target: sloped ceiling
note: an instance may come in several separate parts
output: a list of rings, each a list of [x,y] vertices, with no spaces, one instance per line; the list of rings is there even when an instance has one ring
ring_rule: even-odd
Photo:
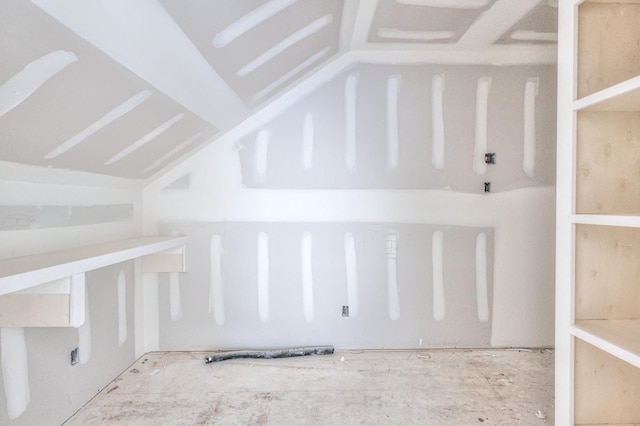
[[[503,59],[523,52],[549,57],[556,40],[557,6],[553,0],[326,0],[93,0],[3,0],[0,4],[0,161],[83,171],[128,178],[145,179],[229,131],[240,127],[258,111],[264,111],[295,87],[304,92],[318,87],[307,83],[339,62],[343,65],[366,60],[353,52],[368,52],[379,63],[398,63],[398,53],[415,62],[429,60],[428,52],[447,52],[459,62],[486,51]]]

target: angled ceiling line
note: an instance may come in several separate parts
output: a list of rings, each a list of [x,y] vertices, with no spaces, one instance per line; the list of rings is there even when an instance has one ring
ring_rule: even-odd
[[[292,46],[310,36],[322,30],[332,22],[333,17],[330,13],[320,18],[303,27],[274,45],[262,53],[242,67],[236,72],[237,76],[242,77],[254,71],[280,54]]]
[[[317,62],[332,49],[328,47],[325,47],[290,70],[258,92],[252,97],[252,101],[258,101],[284,84],[289,80],[302,71]]]
[[[90,2],[58,0],[31,0],[31,2],[92,45],[181,105],[218,129],[229,128],[241,120],[248,112],[246,105],[222,77],[211,66],[189,38],[157,0],[94,0]]]
[[[63,154],[81,143],[96,132],[107,126],[114,121],[130,112],[145,101],[151,96],[151,91],[145,90],[131,97],[105,114],[86,128],[64,142],[45,155],[44,159],[53,159]]]
[[[391,28],[378,28],[378,36],[382,38],[402,40],[416,40],[425,41],[450,39],[457,34],[453,31],[414,31]]]
[[[494,4],[477,19],[467,30],[458,41],[457,44],[469,47],[477,47],[491,45],[517,23],[534,8],[540,4],[540,0],[497,0]]]
[[[394,0],[398,3],[407,5],[429,7],[445,8],[460,9],[479,9],[485,7],[490,3],[490,0]]]
[[[361,46],[367,43],[375,14],[377,10],[379,0],[360,0],[357,13],[350,47],[352,48]]]
[[[360,0],[344,0],[339,32],[339,51],[343,53],[349,50],[351,46],[355,28],[356,21],[358,14]],[[361,0],[364,1],[368,0]]]
[[[20,71],[0,86],[0,117],[19,105],[29,97],[45,83],[68,66],[78,60],[77,56],[72,52],[57,50],[44,55],[28,64]]]
[[[154,129],[148,133],[126,148],[122,150],[105,162],[104,165],[107,166],[117,162],[129,155],[154,139],[174,125],[184,117],[184,113],[179,113],[164,123]]]
[[[338,75],[354,63],[352,55],[348,52],[341,55],[336,56],[325,65],[300,82],[293,86],[283,94],[273,99],[232,128],[225,132],[221,132],[217,137],[211,139],[202,149],[187,153],[181,158],[174,162],[175,166],[168,170],[164,169],[158,171],[148,178],[146,188],[156,182],[165,186],[180,175],[188,172],[188,165],[191,160],[196,161],[200,152],[216,144],[232,144],[267,124],[296,102],[320,87],[328,81]]]
[[[212,42],[214,47],[219,48],[224,47],[236,39],[260,24],[270,19],[277,14],[300,0],[271,0],[248,13],[229,25],[214,36]]]
[[[202,134],[202,132],[198,132],[185,140],[173,148],[155,161],[144,169],[141,173],[145,174],[157,168],[163,164],[172,157],[184,149],[193,142],[199,138]]]

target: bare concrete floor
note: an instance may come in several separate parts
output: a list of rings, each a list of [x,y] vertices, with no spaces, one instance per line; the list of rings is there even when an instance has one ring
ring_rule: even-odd
[[[528,351],[500,350],[338,351],[333,355],[312,356],[270,360],[244,359],[205,364],[202,353],[151,353],[142,357],[69,420],[66,426],[81,425],[342,425],[370,424],[393,425],[553,425],[553,351],[546,349]]]

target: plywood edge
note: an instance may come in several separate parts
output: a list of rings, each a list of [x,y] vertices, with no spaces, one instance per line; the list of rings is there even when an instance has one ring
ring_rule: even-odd
[[[185,272],[184,255],[182,254],[172,254],[160,253],[158,254],[153,254],[142,257],[142,266],[143,272]]]
[[[0,327],[70,327],[70,298],[68,294],[9,294],[0,296]]]

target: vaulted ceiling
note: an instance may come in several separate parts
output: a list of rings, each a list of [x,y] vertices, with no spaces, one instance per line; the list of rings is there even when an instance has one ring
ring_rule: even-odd
[[[558,0],[134,0],[3,0],[0,4],[0,161],[84,171],[120,177],[147,179],[202,146],[235,129],[295,91],[297,97],[316,88],[334,73],[358,62],[387,63],[410,63],[433,62],[502,64],[520,61],[549,62],[555,57]]]

